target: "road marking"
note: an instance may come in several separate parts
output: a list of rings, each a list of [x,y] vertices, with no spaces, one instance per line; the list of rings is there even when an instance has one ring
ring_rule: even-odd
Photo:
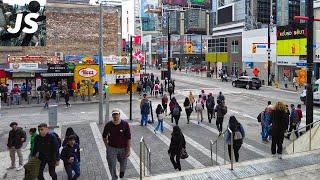
[[[90,125],[92,132],[93,133],[96,144],[99,151],[100,156],[102,160],[104,167],[107,173],[108,179],[112,179],[109,169],[108,164],[106,157],[106,150],[105,145],[102,138],[101,132],[100,132],[98,127],[96,123],[95,122],[91,122]]]
[[[206,148],[200,144],[195,141],[191,138],[184,134],[185,139],[187,143],[188,143],[210,158],[211,158],[211,151]],[[164,122],[163,123],[164,127],[172,131],[173,130],[172,125],[171,127],[168,123]],[[219,156],[218,157],[218,164],[220,164],[220,165],[224,164],[224,158],[223,158]],[[217,155],[213,153],[213,157],[214,157]],[[226,162],[228,162],[227,159]]]
[[[264,157],[269,157],[270,155],[270,154],[263,151],[257,148],[253,147],[253,146],[246,143],[243,143],[243,145],[241,145],[247,149],[251,150],[251,151],[256,153]],[[219,131],[211,127],[201,123],[199,125],[204,128],[218,135],[219,133]],[[191,120],[192,123],[197,125],[197,121],[195,121]]]
[[[134,167],[138,173],[139,175],[140,171],[140,159],[138,155],[134,152],[133,148],[131,148],[131,156],[130,154],[129,159]],[[149,175],[149,172],[148,173]]]
[[[205,166],[198,161],[193,157],[190,154],[189,156],[186,160],[187,162],[195,168],[204,168]],[[160,133],[158,133],[154,135],[156,136],[169,147],[170,145],[170,139],[168,138],[164,135]],[[147,126],[147,130],[148,128],[153,134],[154,130],[154,127],[148,124]]]

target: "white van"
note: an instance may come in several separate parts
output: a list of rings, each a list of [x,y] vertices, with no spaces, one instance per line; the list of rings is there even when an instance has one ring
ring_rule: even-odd
[[[316,80],[318,81],[315,81],[314,85],[313,98],[313,103],[315,104],[319,104],[320,106],[320,79]],[[306,89],[304,89],[300,96],[301,101],[305,104],[306,98]]]

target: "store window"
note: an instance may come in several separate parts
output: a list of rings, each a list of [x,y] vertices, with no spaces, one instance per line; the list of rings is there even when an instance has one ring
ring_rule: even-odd
[[[231,53],[239,53],[239,41],[237,40],[233,40],[231,46]]]

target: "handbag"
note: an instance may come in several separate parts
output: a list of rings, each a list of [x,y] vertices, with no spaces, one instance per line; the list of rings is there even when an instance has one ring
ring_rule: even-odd
[[[188,158],[189,155],[188,154],[185,148],[182,148],[181,151],[180,157],[181,159],[185,159]]]

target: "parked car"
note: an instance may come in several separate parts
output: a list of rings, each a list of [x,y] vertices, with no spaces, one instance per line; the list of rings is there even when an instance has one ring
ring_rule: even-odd
[[[313,103],[316,105],[320,105],[320,79],[319,79],[316,81],[315,82],[313,86],[314,87],[313,92]],[[300,95],[300,99],[305,105],[306,101],[306,94],[307,92],[305,88],[302,93]]]
[[[246,89],[250,89],[254,88],[259,89],[261,86],[261,80],[259,78],[255,77],[246,76],[243,76],[239,77],[239,78],[232,81],[232,86],[235,87],[245,87]]]

